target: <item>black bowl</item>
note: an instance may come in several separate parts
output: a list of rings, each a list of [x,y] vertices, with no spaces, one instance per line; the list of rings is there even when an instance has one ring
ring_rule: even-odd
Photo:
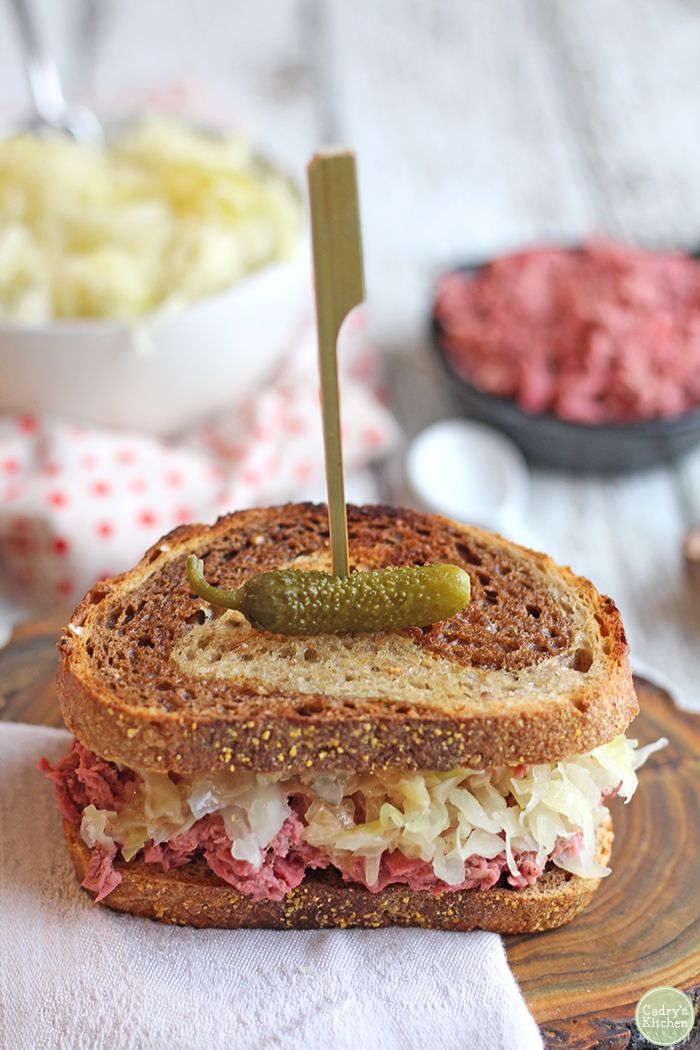
[[[602,472],[632,472],[671,462],[700,443],[700,407],[676,417],[628,423],[586,424],[563,420],[551,413],[530,414],[524,411],[513,399],[494,396],[479,390],[454,369],[443,346],[441,325],[433,311],[431,319],[431,341],[457,402],[466,416],[497,427],[517,443],[530,462],[557,468]],[[457,266],[455,270],[477,272],[483,264]]]

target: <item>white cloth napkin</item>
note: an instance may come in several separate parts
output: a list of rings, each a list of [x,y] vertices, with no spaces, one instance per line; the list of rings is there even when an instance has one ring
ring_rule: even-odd
[[[284,363],[250,401],[176,441],[77,425],[68,421],[27,415],[0,418],[0,566],[7,594],[21,597],[24,605],[35,609],[75,603],[95,580],[133,566],[149,545],[174,526],[190,521],[210,521],[229,510],[306,498],[320,490],[323,477],[323,451],[314,330],[310,316]],[[352,316],[338,353],[342,390],[344,458],[348,472],[362,468],[391,449],[398,437],[398,427],[377,394],[377,355],[366,335],[364,314]]]
[[[463,934],[421,930],[253,931],[197,930],[164,926],[96,906],[75,883],[50,785],[34,768],[42,753],[53,761],[65,751],[69,737],[64,731],[4,723],[0,728],[0,1026],[0,1045],[17,1050],[161,1050],[427,1050],[542,1050],[541,1037],[508,967],[500,937],[484,933]]]

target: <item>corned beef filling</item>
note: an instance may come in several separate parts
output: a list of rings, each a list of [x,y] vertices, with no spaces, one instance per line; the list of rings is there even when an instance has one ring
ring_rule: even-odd
[[[196,822],[190,830],[161,845],[148,845],[143,852],[143,859],[148,863],[160,864],[164,871],[186,864],[196,856],[201,855],[213,872],[240,892],[257,900],[280,900],[303,880],[307,866],[318,867],[326,866],[316,855],[316,850],[302,842],[303,823],[296,814],[292,813],[266,849],[261,867],[256,871],[249,863],[234,859],[231,852],[232,843],[225,830],[222,818],[218,815],[208,815]]]
[[[166,871],[201,857],[219,878],[254,900],[280,900],[301,883],[307,870],[335,866],[323,850],[306,843],[303,837],[308,800],[298,795],[289,798],[293,808],[276,835],[263,850],[260,867],[232,856],[232,843],[220,814],[210,813],[195,821],[189,829],[160,844],[149,842],[135,856]],[[426,890],[434,894],[473,889],[489,889],[499,883],[518,889],[533,885],[542,874],[547,863],[563,852],[574,856],[582,851],[581,833],[557,840],[550,856],[539,862],[535,851],[515,852],[514,859],[518,874],[514,874],[504,851],[491,858],[474,855],[465,860],[465,879],[456,885],[438,879],[430,862],[403,854],[400,850],[387,850],[381,855],[376,880],[368,883],[364,857],[349,857],[340,873],[345,881],[361,884],[374,893],[394,884],[403,884],[414,890]],[[54,767],[43,757],[38,767],[53,782],[58,809],[69,822],[79,827],[85,807],[119,812],[134,796],[142,780],[138,773],[102,759],[75,740],[68,754]],[[97,842],[93,844],[90,864],[82,885],[95,893],[99,902],[121,882],[122,876],[114,866],[118,851],[117,844]],[[607,789],[605,795],[615,794],[617,789]]]
[[[100,758],[74,739],[70,752],[53,768],[45,757],[39,761],[39,768],[54,784],[57,805],[62,815],[73,824],[79,825],[83,809],[90,803],[99,809],[117,810],[126,797],[130,787],[140,779],[136,772],[125,767],[121,768]]]
[[[560,418],[586,424],[676,417],[700,405],[700,262],[684,254],[646,251],[626,245],[601,241],[585,244],[580,251],[544,247],[503,257],[476,271],[447,273],[438,284],[435,312],[445,353],[452,367],[471,384],[492,395],[513,399],[528,413],[552,412]]]
[[[122,880],[122,876],[114,867],[114,861],[118,851],[115,843],[108,846],[97,845],[93,848],[90,861],[82,886],[96,894],[96,901],[100,901],[119,885]]]

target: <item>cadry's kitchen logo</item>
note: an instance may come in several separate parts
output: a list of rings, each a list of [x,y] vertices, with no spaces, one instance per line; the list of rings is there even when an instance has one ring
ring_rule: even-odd
[[[686,994],[680,990],[672,987],[662,986],[650,990],[643,995],[636,1006],[635,1021],[641,1035],[653,1046],[674,1046],[684,1041],[693,1029],[695,1018],[693,1004]]]

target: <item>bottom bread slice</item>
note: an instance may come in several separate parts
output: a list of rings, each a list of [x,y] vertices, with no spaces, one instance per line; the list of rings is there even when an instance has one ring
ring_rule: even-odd
[[[197,859],[167,872],[140,860],[116,861],[115,868],[122,876],[122,881],[101,903],[113,909],[167,923],[197,927],[242,928],[303,928],[412,926],[461,931],[480,929],[503,933],[529,933],[567,924],[588,905],[601,879],[583,879],[550,865],[534,886],[522,889],[497,888],[433,894],[396,884],[374,894],[360,885],[345,882],[333,871],[313,872],[281,901],[255,901],[232,888],[210,870],[203,859]],[[82,840],[78,828],[64,820],[64,830],[79,882],[84,879],[91,853]],[[612,823],[609,817],[599,830],[597,856],[599,863],[608,864],[613,840]]]

